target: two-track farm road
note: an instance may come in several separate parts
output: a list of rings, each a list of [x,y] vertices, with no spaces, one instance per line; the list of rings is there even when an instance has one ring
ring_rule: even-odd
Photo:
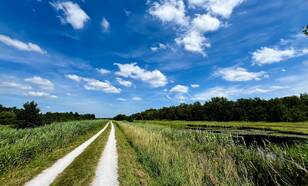
[[[112,126],[110,134],[106,145],[99,162],[96,171],[96,175],[92,183],[92,186],[117,186],[119,185],[118,178],[118,157],[117,153],[116,144],[115,131],[113,123],[111,121],[111,126]]]
[[[41,172],[41,173],[25,184],[27,186],[47,186],[51,184],[61,172],[63,172],[65,168],[69,166],[74,160],[77,157],[97,138],[101,133],[103,133],[110,123],[111,122],[108,122],[105,127],[92,137],[79,146],[62,158],[58,160],[50,167]]]

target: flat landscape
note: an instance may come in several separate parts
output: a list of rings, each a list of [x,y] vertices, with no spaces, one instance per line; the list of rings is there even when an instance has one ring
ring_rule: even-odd
[[[84,121],[57,123],[32,129],[13,129],[7,126],[1,126],[0,131],[1,142],[0,147],[0,185],[36,185],[32,182],[41,174],[46,174],[46,169],[55,165],[57,162],[100,131],[105,128],[94,140],[61,171],[55,174],[55,178],[51,181],[50,185],[92,185],[96,177],[96,170],[102,157],[110,152],[103,152],[110,138],[112,126],[115,134],[116,152],[115,163],[101,164],[102,168],[107,170],[112,166],[116,166],[115,170],[108,171],[109,179],[103,179],[107,182],[113,176],[112,185],[304,185],[308,183],[308,174],[307,170],[308,158],[308,142],[305,130],[308,124],[304,122],[298,123],[220,122],[157,121],[136,121],[132,122],[122,121],[95,120],[91,121]],[[259,135],[259,133],[251,132],[250,128],[267,131],[271,130],[276,131],[276,126],[280,131],[283,127],[283,138],[279,141],[271,140],[266,132],[262,135],[263,143],[257,140],[247,141],[239,141],[233,137],[246,133],[250,136]],[[298,133],[294,136],[295,131],[303,131]],[[280,133],[275,133],[277,138]],[[226,130],[226,127],[233,130]]]

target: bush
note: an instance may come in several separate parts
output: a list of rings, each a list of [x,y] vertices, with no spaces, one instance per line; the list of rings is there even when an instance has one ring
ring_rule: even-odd
[[[0,124],[5,125],[9,125],[14,123],[16,119],[16,116],[14,112],[5,111],[1,111],[3,112],[0,112]]]

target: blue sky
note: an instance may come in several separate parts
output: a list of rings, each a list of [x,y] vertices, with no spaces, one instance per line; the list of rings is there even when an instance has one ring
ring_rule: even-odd
[[[129,114],[147,109],[199,101],[203,102],[214,96],[222,96],[232,99],[254,97],[270,98],[279,96],[298,95],[308,91],[308,38],[301,31],[308,23],[307,11],[308,0],[295,0],[291,1],[279,0],[266,1],[250,0],[133,0],[126,1],[118,0],[91,1],[87,0],[66,1],[58,0],[11,0],[1,3],[0,11],[0,104],[20,107],[26,101],[34,100],[38,102],[42,111],[75,111],[83,113],[94,113],[99,117],[109,117],[119,113]]]

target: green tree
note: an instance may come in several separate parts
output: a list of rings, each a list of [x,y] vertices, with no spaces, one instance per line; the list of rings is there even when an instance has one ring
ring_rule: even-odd
[[[3,111],[1,112],[0,113],[0,124],[5,125],[9,125],[14,124],[15,120],[16,120],[16,116],[14,112],[8,111]]]
[[[40,126],[43,124],[42,121],[40,114],[40,109],[39,109],[37,104],[33,101],[29,102],[28,102],[23,105],[23,109],[22,109],[18,112],[16,116],[17,118],[16,127],[19,128],[27,128]]]

